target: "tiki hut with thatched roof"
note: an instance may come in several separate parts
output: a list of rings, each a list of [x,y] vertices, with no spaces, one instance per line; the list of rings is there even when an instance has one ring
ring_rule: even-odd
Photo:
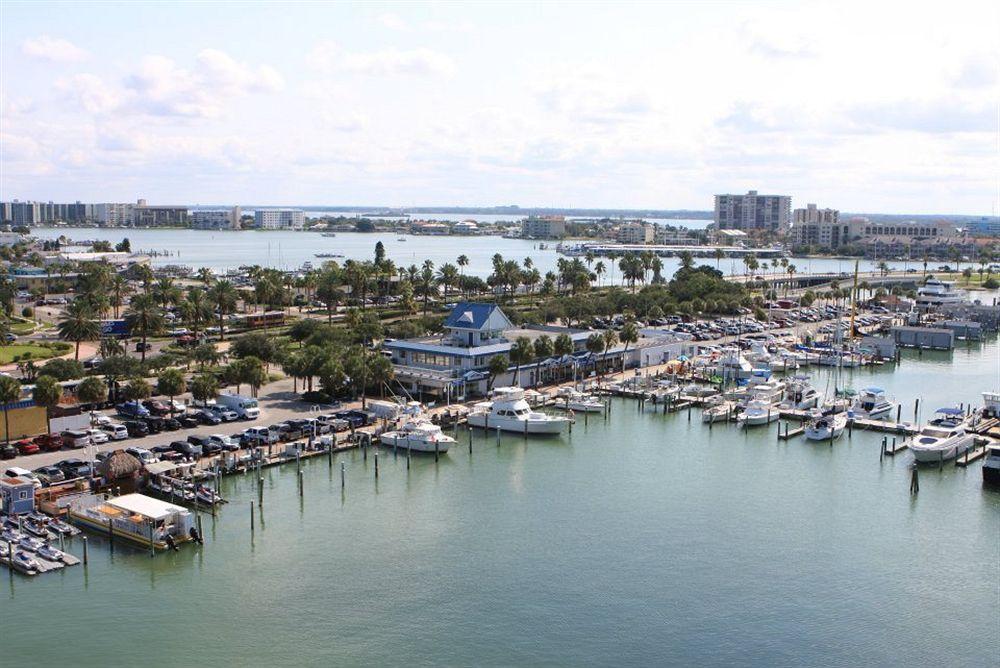
[[[98,472],[104,479],[108,486],[120,488],[121,493],[131,493],[135,491],[137,482],[142,469],[142,464],[138,459],[122,450],[117,450],[97,465]]]

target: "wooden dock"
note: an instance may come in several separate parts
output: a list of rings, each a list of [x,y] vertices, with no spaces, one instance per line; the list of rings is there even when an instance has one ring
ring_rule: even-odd
[[[978,445],[967,451],[961,456],[956,458],[955,462],[955,466],[964,468],[973,462],[984,457],[986,454],[988,449],[986,445]]]
[[[894,456],[904,450],[908,449],[905,438],[892,441],[889,441],[887,437],[883,443],[883,454],[890,456]]]
[[[788,440],[804,434],[805,428],[801,423],[798,427],[792,429],[789,428],[789,424],[786,422],[784,426],[784,430],[782,430],[780,421],[779,423],[778,430],[778,440]]]
[[[888,433],[906,435],[911,435],[919,432],[919,427],[907,422],[902,422],[898,423],[894,422],[856,418],[849,421],[849,427],[859,429]]]

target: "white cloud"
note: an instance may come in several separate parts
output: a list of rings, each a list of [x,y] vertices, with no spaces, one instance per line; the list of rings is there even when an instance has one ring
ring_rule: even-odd
[[[70,63],[82,61],[89,56],[88,52],[65,39],[44,35],[33,38],[27,39],[22,42],[22,52],[32,58],[54,62]]]
[[[70,96],[72,100],[88,113],[99,114],[113,111],[119,108],[125,100],[124,92],[119,88],[107,83],[100,77],[91,73],[81,73],[56,80],[56,87]]]
[[[392,48],[367,52],[347,52],[333,41],[322,41],[315,46],[307,58],[311,65],[320,70],[330,72],[338,71],[348,73],[372,76],[390,76],[401,75],[443,77],[453,76],[457,70],[455,62],[446,54],[426,48],[403,50]]]

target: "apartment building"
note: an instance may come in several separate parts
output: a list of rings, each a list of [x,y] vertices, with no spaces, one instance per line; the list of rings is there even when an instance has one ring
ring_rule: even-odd
[[[240,230],[241,212],[239,205],[228,209],[200,210],[193,210],[190,215],[192,229],[212,230]]]
[[[260,209],[255,212],[255,224],[258,229],[279,230],[302,230],[304,227],[304,215],[303,210],[282,208],[284,209]]]
[[[655,236],[654,225],[642,221],[626,222],[619,226],[616,237],[619,242],[627,244],[648,244],[653,243]]]
[[[566,232],[566,225],[564,216],[530,216],[522,222],[522,236],[526,238],[545,239],[551,239],[560,238],[564,236]]]
[[[795,209],[793,213],[793,222],[790,235],[793,244],[801,246],[811,245],[817,247],[834,249],[850,242],[851,234],[850,225],[841,223],[838,210],[828,208],[820,209],[815,204],[809,203],[806,208]]]
[[[132,211],[133,226],[138,227],[175,227],[186,226],[189,221],[188,207],[172,206],[150,206],[145,199],[139,199]]]
[[[791,197],[782,195],[761,195],[756,191],[749,191],[746,195],[724,194],[715,196],[714,221],[717,229],[761,230],[780,231],[787,229],[791,221]]]

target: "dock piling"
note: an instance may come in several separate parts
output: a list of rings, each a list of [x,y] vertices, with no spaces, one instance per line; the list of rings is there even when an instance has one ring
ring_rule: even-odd
[[[345,463],[341,461],[341,485],[342,491],[345,487]]]
[[[374,476],[377,481],[379,474],[379,460],[378,453],[376,450],[374,453]]]
[[[911,472],[910,491],[911,495],[919,493],[919,483],[918,468],[915,462],[912,466]]]
[[[251,499],[250,504],[250,530],[252,536],[255,531],[254,503]]]
[[[82,536],[83,552],[83,564],[86,566],[89,562],[88,545],[88,541],[87,536]]]

